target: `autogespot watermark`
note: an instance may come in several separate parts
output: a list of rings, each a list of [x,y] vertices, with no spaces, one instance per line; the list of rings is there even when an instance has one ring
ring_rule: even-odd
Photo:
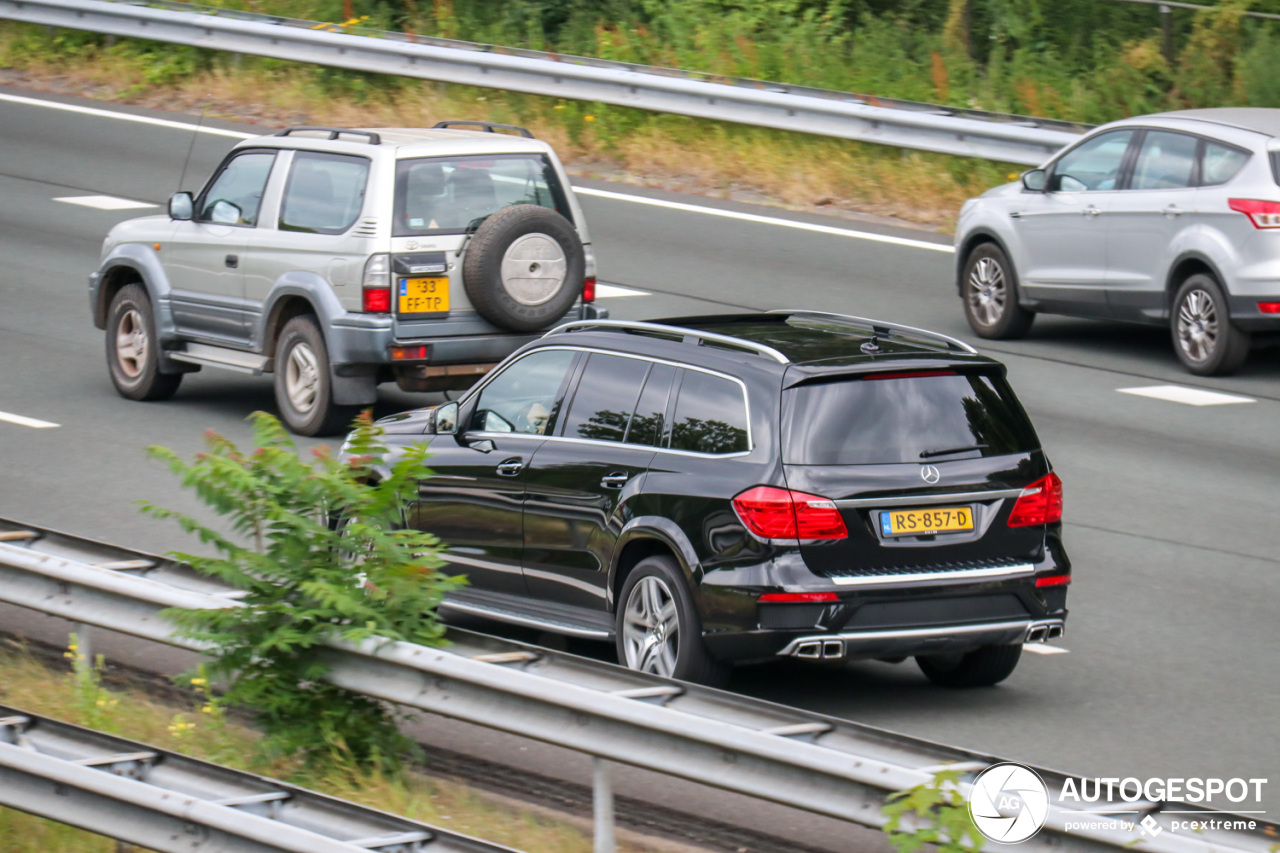
[[[1057,792],[1052,792],[1035,770],[1020,764],[1007,761],[987,768],[975,778],[969,797],[969,810],[975,826],[986,839],[1011,845],[1032,839],[1046,824],[1052,802],[1069,813],[1062,827],[1066,832],[1117,829],[1153,838],[1164,832],[1202,832],[1207,830],[1254,831],[1264,810],[1242,808],[1245,804],[1259,806],[1267,779],[1181,777],[1161,779],[1114,778],[1066,779]],[[1153,813],[1137,818],[1148,808],[1126,806],[1165,802],[1158,819]],[[1187,812],[1175,809],[1179,802],[1200,806]]]

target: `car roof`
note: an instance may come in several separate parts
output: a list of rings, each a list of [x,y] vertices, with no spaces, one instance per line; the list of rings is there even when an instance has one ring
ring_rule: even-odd
[[[696,365],[724,369],[749,364],[758,369],[790,370],[797,373],[787,383],[825,374],[875,371],[908,361],[914,368],[927,369],[965,364],[1000,365],[957,339],[912,327],[844,315],[819,312],[783,311],[776,312],[672,318],[643,323],[620,321],[586,321],[565,325],[549,333],[543,340],[554,338],[556,343],[580,343],[639,354],[672,358]],[[699,349],[672,353],[673,346],[701,344]],[[576,334],[560,336],[563,330]],[[745,361],[752,354],[760,357]]]
[[[513,134],[451,129],[419,128],[351,128],[352,133],[333,139],[326,138],[324,128],[313,131],[302,130],[286,136],[273,135],[256,137],[240,143],[236,147],[255,147],[264,146],[370,155],[391,150],[397,159],[430,156],[457,156],[495,154],[547,153],[552,149],[546,142]],[[357,134],[376,134],[381,142],[376,146]]]
[[[1280,136],[1280,109],[1252,107],[1223,107],[1172,111],[1131,118],[1123,121],[1122,124],[1145,123],[1152,119],[1167,119],[1203,122],[1255,132],[1274,137]]]

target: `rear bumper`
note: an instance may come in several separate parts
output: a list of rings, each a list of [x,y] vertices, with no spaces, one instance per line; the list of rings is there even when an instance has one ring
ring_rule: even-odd
[[[1042,642],[1062,636],[1065,628],[1063,619],[1035,621],[1028,620],[970,625],[840,633],[795,637],[777,655],[811,659],[828,659],[850,657],[893,657],[964,651],[986,645],[1002,645],[1029,642]]]

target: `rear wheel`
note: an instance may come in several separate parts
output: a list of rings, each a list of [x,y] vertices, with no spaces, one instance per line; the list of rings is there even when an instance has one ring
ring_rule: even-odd
[[[917,664],[929,680],[936,684],[949,687],[974,687],[991,686],[1004,680],[1014,671],[1020,658],[1022,648],[1021,644],[985,646],[967,653],[927,655],[916,656]]]
[[[168,374],[159,372],[159,342],[156,332],[151,302],[144,287],[136,283],[123,286],[114,296],[109,307],[106,331],[106,358],[113,383],[122,397],[140,401],[155,401],[169,398],[177,391],[182,379],[182,373]]]
[[[1230,322],[1228,305],[1219,285],[1211,276],[1202,273],[1190,276],[1182,285],[1175,296],[1171,320],[1174,349],[1180,360],[1189,371],[1198,375],[1226,375],[1236,372],[1244,364],[1250,350],[1250,336]]]
[[[616,642],[619,662],[631,669],[715,686],[727,683],[731,671],[731,666],[714,658],[704,645],[698,614],[684,577],[674,560],[663,556],[654,556],[643,560],[635,566],[623,585],[616,614]]]
[[[995,243],[983,243],[974,249],[966,260],[962,275],[961,291],[966,317],[970,325],[979,336],[990,339],[1014,339],[1026,335],[1035,315],[1019,305],[1015,270],[1006,255]]]
[[[275,374],[274,383],[276,400],[283,421],[295,433],[307,436],[331,435],[345,431],[360,409],[355,406],[338,406],[333,403],[329,358],[323,336],[313,317],[303,314],[288,321],[281,332],[277,343],[274,368]]]

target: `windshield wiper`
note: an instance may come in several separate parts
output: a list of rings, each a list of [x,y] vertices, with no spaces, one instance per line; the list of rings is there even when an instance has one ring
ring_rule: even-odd
[[[929,458],[983,449],[989,446],[983,443],[975,444],[950,448],[923,451],[919,454],[921,458]]]

